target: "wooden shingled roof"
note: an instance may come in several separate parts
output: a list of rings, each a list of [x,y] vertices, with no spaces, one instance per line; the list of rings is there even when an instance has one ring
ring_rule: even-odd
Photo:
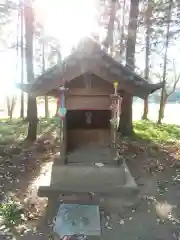
[[[127,92],[133,95],[141,98],[145,98],[149,94],[150,94],[159,89],[162,88],[162,83],[154,84],[149,83],[139,75],[137,74],[127,66],[125,66],[121,63],[112,58],[107,52],[97,41],[90,37],[87,37],[81,41],[68,57],[63,62],[62,66],[56,65],[46,71],[40,76],[33,80],[31,84],[18,84],[16,85],[24,91],[32,94],[36,96],[41,96],[45,95],[53,90],[58,89],[63,83],[63,81],[68,82],[75,78],[88,72],[93,74],[111,83],[115,80],[119,81],[119,89]]]

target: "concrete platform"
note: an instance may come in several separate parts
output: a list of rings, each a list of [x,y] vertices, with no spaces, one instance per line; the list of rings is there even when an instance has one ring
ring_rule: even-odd
[[[93,146],[87,146],[86,149],[82,148],[67,155],[68,159],[68,165],[61,164],[60,156],[56,156],[60,159],[56,159],[52,167],[51,182],[49,186],[41,186],[38,191],[38,195],[41,197],[48,197],[48,205],[45,220],[49,221],[57,215],[59,205],[59,201],[72,204],[95,204],[99,205],[100,209],[110,212],[120,212],[126,202],[128,206],[135,204],[134,203],[138,194],[138,188],[125,162],[119,165],[113,159],[109,148]],[[97,166],[96,163],[102,163],[102,165]]]
[[[114,166],[105,165],[102,167],[95,166],[71,165],[67,165],[53,166],[52,171],[51,183],[50,186],[43,186],[39,188],[39,196],[43,197],[46,196],[51,196],[55,192],[61,194],[68,195],[73,194],[81,195],[91,193],[101,196],[120,196],[125,193],[136,192],[138,189],[136,184],[130,173],[128,168],[125,163],[118,167]]]
[[[118,193],[125,183],[124,168],[120,167],[119,168],[115,167],[107,166],[102,167],[92,166],[83,166],[67,165],[62,166],[57,166],[52,169],[52,175],[51,184],[49,188],[45,188],[51,192],[54,191],[58,191],[59,193],[66,194],[72,193],[73,194],[78,193],[76,194],[88,193],[92,192],[96,194],[109,194]]]

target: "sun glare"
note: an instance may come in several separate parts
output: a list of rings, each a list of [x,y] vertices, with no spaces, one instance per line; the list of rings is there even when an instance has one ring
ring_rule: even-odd
[[[57,38],[60,42],[64,49],[67,49],[71,47],[75,44],[82,38],[88,35],[92,32],[96,32],[98,30],[98,26],[96,22],[96,17],[97,9],[96,0],[91,0],[87,1],[83,0],[66,0],[68,1],[60,0],[55,0],[49,1],[41,0],[37,0],[35,8],[37,17],[43,23],[46,34]]]
[[[9,51],[5,51],[7,52],[1,52],[0,57],[1,72],[2,80],[0,92],[1,98],[3,98],[7,95],[10,96],[14,94],[17,90],[14,85],[14,80],[16,80],[15,77],[17,69],[16,64],[15,64],[17,60],[16,53]]]

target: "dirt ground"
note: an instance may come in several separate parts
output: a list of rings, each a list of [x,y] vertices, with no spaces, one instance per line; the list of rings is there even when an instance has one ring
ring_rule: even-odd
[[[176,158],[179,151],[179,147],[173,144],[169,145],[168,144],[159,146],[152,143],[136,142],[120,140],[119,151],[122,157],[125,158],[133,176],[139,186],[140,192],[134,201],[134,205],[129,206],[126,203],[123,208],[118,212],[106,213],[102,212],[103,218],[102,224],[103,232],[103,239],[120,239],[133,240],[137,239],[148,240],[180,240],[180,165]],[[29,150],[24,150],[18,157],[14,156],[6,161],[6,165],[1,166],[1,172],[7,176],[1,178],[1,191],[2,197],[10,191],[19,201],[24,204],[28,216],[24,223],[15,230],[13,229],[14,239],[34,240],[49,239],[49,235],[47,225],[42,224],[47,202],[47,199],[37,198],[37,190],[39,186],[50,180],[51,167],[53,160],[53,156],[58,150],[57,140],[51,135],[47,136],[51,141],[34,146]],[[8,239],[8,230],[6,236],[0,235],[0,240]],[[0,230],[1,234],[6,230]]]

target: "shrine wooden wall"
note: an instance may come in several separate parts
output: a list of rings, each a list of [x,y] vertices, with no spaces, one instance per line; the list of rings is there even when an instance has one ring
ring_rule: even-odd
[[[86,75],[78,77],[77,79],[73,79],[67,86],[69,89],[66,100],[66,103],[67,109],[72,110],[109,110],[109,107],[111,103],[110,100],[110,95],[113,91],[113,87],[111,84],[104,80],[98,77],[91,74]]]
[[[90,74],[80,77],[71,81],[67,86],[69,89],[68,93],[66,97],[66,106],[68,110],[66,118],[67,136],[67,143],[68,149],[72,149],[83,145],[94,144],[103,145],[109,142],[110,136],[110,124],[111,112],[110,110],[111,100],[110,96],[113,92],[113,86],[106,81],[100,78]],[[87,119],[89,114],[91,116],[89,120]]]

